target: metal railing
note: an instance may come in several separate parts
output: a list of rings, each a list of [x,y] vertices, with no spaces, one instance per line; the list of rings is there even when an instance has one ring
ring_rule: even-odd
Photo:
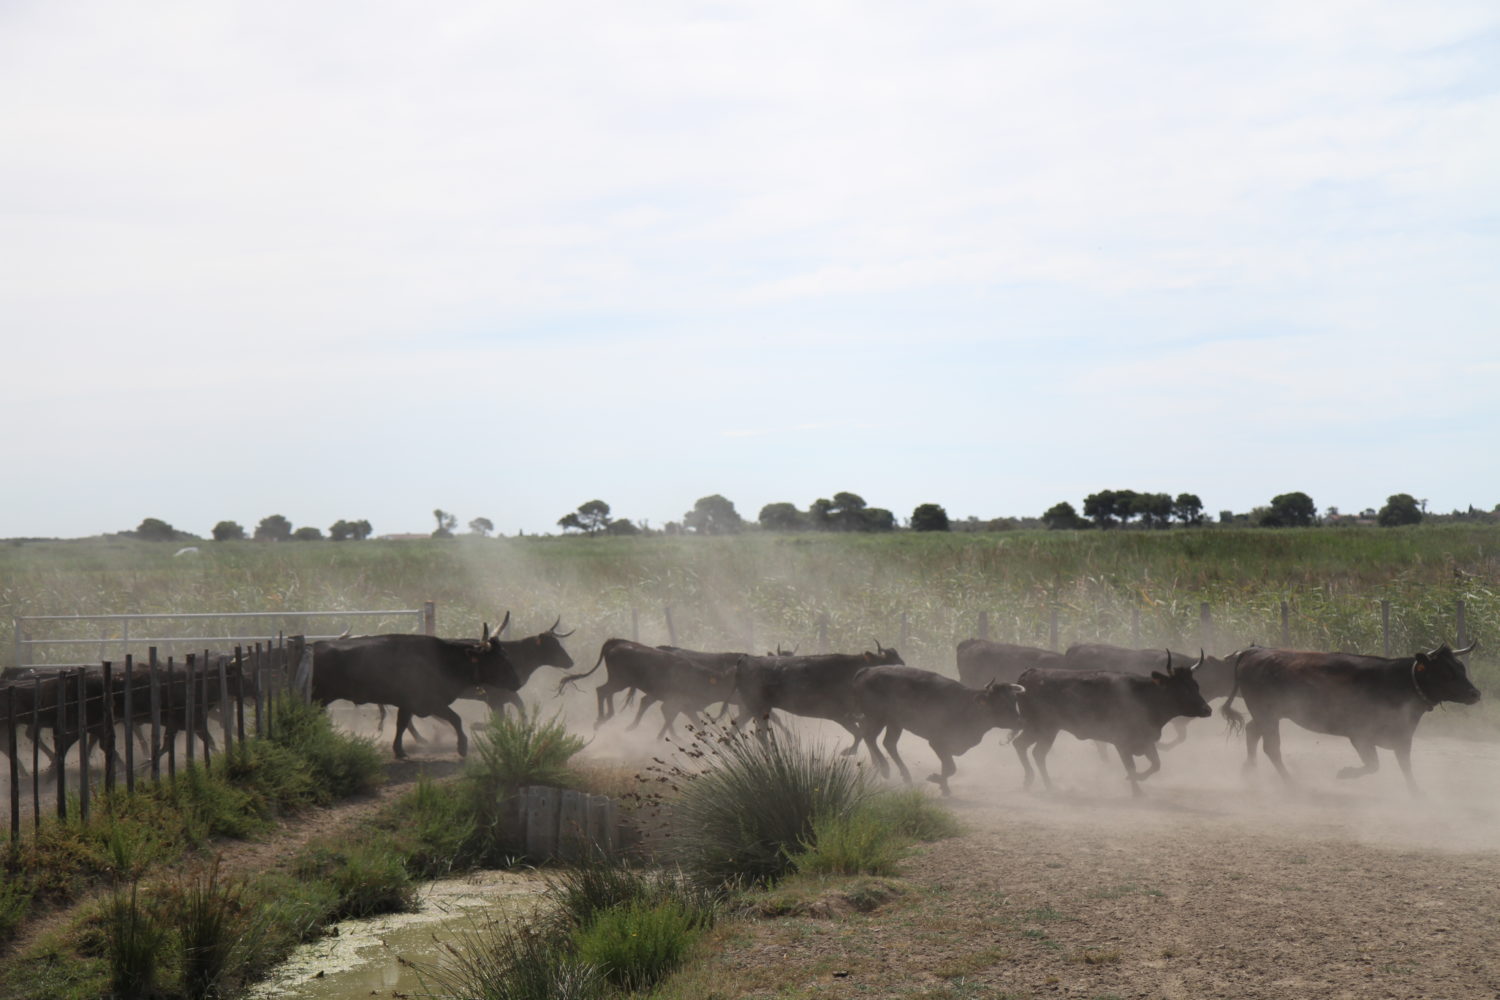
[[[164,654],[179,645],[198,650],[204,643],[231,645],[273,641],[281,634],[303,634],[310,640],[334,638],[358,620],[410,620],[414,631],[435,635],[435,602],[427,602],[419,609],[317,611],[67,615],[21,616],[14,619],[14,666],[77,667],[87,665],[87,661],[43,662],[45,651],[58,647],[91,648],[98,653],[89,658],[95,663],[104,660],[123,660],[126,654],[144,655],[147,647],[158,646]],[[34,638],[38,624],[47,630],[65,628],[67,624],[97,623],[97,635]],[[173,627],[172,623],[205,623],[209,621],[224,621],[230,634],[206,634],[202,629],[192,633],[162,635],[156,633],[181,630],[187,626]],[[276,627],[256,629],[256,624],[275,621]]]

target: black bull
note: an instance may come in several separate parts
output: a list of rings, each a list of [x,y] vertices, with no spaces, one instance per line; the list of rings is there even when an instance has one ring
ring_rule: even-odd
[[[1049,790],[1052,784],[1046,768],[1046,757],[1059,731],[1066,731],[1080,739],[1091,739],[1114,744],[1136,796],[1142,794],[1138,784],[1161,768],[1156,746],[1164,724],[1177,716],[1206,717],[1212,714],[1194,679],[1194,667],[1168,665],[1166,672],[1157,671],[1146,677],[1121,672],[1038,668],[1026,671],[1018,680],[1024,691],[1017,700],[1023,730],[1013,743],[1025,773],[1025,784],[1030,786],[1034,773],[1026,751],[1035,746],[1036,767]],[[1144,772],[1136,772],[1134,756],[1146,756],[1151,766]]]
[[[978,691],[955,680],[925,670],[904,666],[873,666],[859,670],[853,677],[854,700],[862,716],[861,733],[877,770],[884,777],[889,770],[875,742],[877,736],[884,730],[883,745],[909,785],[912,777],[897,751],[897,743],[904,730],[927,740],[940,762],[940,771],[927,779],[939,785],[943,795],[949,795],[948,779],[957,771],[953,758],[976,746],[991,728],[1015,729],[1021,726],[1015,701],[1023,689],[1019,685],[991,682]]]
[[[859,708],[855,700],[853,681],[857,672],[868,667],[887,665],[903,666],[904,662],[894,648],[881,647],[877,641],[876,651],[857,654],[825,654],[802,656],[741,657],[734,670],[733,680],[735,696],[748,716],[766,721],[775,709],[806,717],[826,719],[839,723],[853,736],[854,742],[845,754],[854,754],[862,737]]]
[[[324,706],[336,700],[397,706],[398,711],[393,753],[404,758],[403,736],[412,718],[433,716],[447,722],[454,728],[459,755],[467,755],[467,740],[459,716],[450,708],[453,701],[474,686],[515,691],[521,686],[499,638],[451,640],[426,635],[390,634],[321,641],[313,645],[312,698]]]
[[[1414,733],[1423,716],[1442,701],[1474,705],[1481,697],[1460,657],[1477,647],[1477,642],[1456,652],[1446,645],[1398,659],[1340,653],[1308,652],[1252,647],[1233,655],[1234,687],[1221,711],[1232,727],[1244,729],[1247,749],[1246,768],[1254,766],[1257,741],[1284,780],[1292,781],[1281,759],[1279,724],[1284,717],[1313,732],[1349,738],[1363,765],[1339,770],[1338,778],[1353,778],[1378,771],[1378,746],[1393,750],[1412,794],[1419,792],[1411,771],[1410,752]],[[1241,692],[1250,715],[1249,721],[1231,705]]]

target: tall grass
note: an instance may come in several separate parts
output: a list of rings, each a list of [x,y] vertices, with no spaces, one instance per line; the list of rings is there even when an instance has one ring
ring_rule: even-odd
[[[542,925],[516,922],[474,927],[460,933],[455,941],[446,946],[449,953],[443,962],[416,966],[424,987],[431,995],[469,998],[473,1000],[597,1000],[605,995],[606,981],[598,969],[580,960],[570,938],[547,933]]]
[[[816,820],[854,810],[873,792],[873,784],[854,761],[821,744],[808,744],[794,734],[757,736],[737,730],[701,730],[688,760],[673,767],[678,795],[670,804],[673,835],[672,855],[690,877],[707,886],[761,885],[776,881],[794,868],[793,857],[814,839]]]

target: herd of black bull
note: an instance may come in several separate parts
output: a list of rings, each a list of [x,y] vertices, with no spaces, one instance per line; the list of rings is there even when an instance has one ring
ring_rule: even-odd
[[[958,681],[904,664],[896,650],[877,645],[874,652],[823,655],[709,653],[609,638],[591,670],[562,677],[558,691],[604,667],[605,680],[596,690],[599,726],[614,715],[614,695],[642,696],[632,729],[651,705],[661,704],[664,735],[680,717],[734,704],[764,730],[780,712],[837,722],[853,736],[852,754],[863,740],[880,774],[889,772],[876,738],[909,782],[910,775],[896,748],[906,730],[927,740],[942,766],[931,778],[947,794],[955,758],[975,746],[991,728],[1011,729],[1028,786],[1033,781],[1032,761],[1049,788],[1046,757],[1059,732],[1115,746],[1133,788],[1160,768],[1158,744],[1165,723],[1211,715],[1207,700],[1225,696],[1222,714],[1246,735],[1248,768],[1259,744],[1283,778],[1290,779],[1280,755],[1279,723],[1284,717],[1312,731],[1349,738],[1363,763],[1338,772],[1345,779],[1377,770],[1376,747],[1392,749],[1413,792],[1410,745],[1421,716],[1443,701],[1473,705],[1480,697],[1461,658],[1478,644],[1456,651],[1446,646],[1400,658],[1281,650],[1253,646],[1221,658],[1077,643],[1064,653],[973,639],[958,644]],[[403,737],[414,717],[437,717],[454,726],[460,755],[468,743],[452,703],[460,697],[482,697],[494,710],[523,706],[517,693],[540,666],[573,667],[556,625],[541,634],[509,642],[489,633],[477,640],[400,634],[340,638],[314,643],[311,696],[324,705],[340,700],[397,707],[395,755],[404,756]],[[1249,719],[1232,707],[1243,696]],[[1146,757],[1150,767],[1137,772],[1135,757]]]
[[[767,727],[777,711],[836,722],[853,736],[852,754],[862,740],[882,775],[889,769],[876,738],[909,782],[910,775],[896,748],[907,730],[927,740],[942,766],[931,778],[947,793],[955,757],[974,747],[991,728],[1010,729],[1029,786],[1035,769],[1050,788],[1045,759],[1059,732],[1114,745],[1133,789],[1160,768],[1158,744],[1165,723],[1212,715],[1207,700],[1225,696],[1223,715],[1247,736],[1247,767],[1253,764],[1258,743],[1283,777],[1290,779],[1280,755],[1279,723],[1284,717],[1314,732],[1347,737],[1364,765],[1338,772],[1351,778],[1377,770],[1376,747],[1392,749],[1413,792],[1410,745],[1421,716],[1443,701],[1474,704],[1480,697],[1461,658],[1477,644],[1455,651],[1446,646],[1400,658],[1280,650],[1253,646],[1221,658],[1090,644],[1073,645],[1064,653],[971,639],[958,644],[959,681],[905,665],[895,649],[821,655],[714,653],[606,639],[591,670],[562,677],[558,691],[605,668],[604,680],[596,689],[598,727],[614,715],[614,695],[642,696],[632,729],[652,705],[661,704],[664,734],[672,731],[676,718],[736,704],[741,715]],[[324,704],[339,699],[398,707],[395,753],[402,756],[402,733],[413,716],[437,716],[454,726],[461,754],[467,749],[461,722],[450,706],[455,698],[479,688],[493,707],[520,703],[515,693],[539,666],[572,667],[554,629],[524,640],[444,640],[418,636],[381,636],[316,643],[312,695]],[[1249,713],[1248,721],[1232,704],[1241,696]],[[1135,757],[1146,757],[1150,767],[1138,772]]]

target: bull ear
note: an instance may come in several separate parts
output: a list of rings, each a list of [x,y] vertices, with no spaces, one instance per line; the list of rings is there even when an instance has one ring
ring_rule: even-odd
[[[866,662],[871,663],[875,663],[877,660],[877,656],[869,652],[866,652],[862,654]]]
[[[1150,676],[1154,683],[1158,684],[1162,684],[1168,681],[1169,677],[1158,671],[1153,671]]]
[[[539,646],[543,644],[543,636],[539,635],[533,638],[534,643]]]

